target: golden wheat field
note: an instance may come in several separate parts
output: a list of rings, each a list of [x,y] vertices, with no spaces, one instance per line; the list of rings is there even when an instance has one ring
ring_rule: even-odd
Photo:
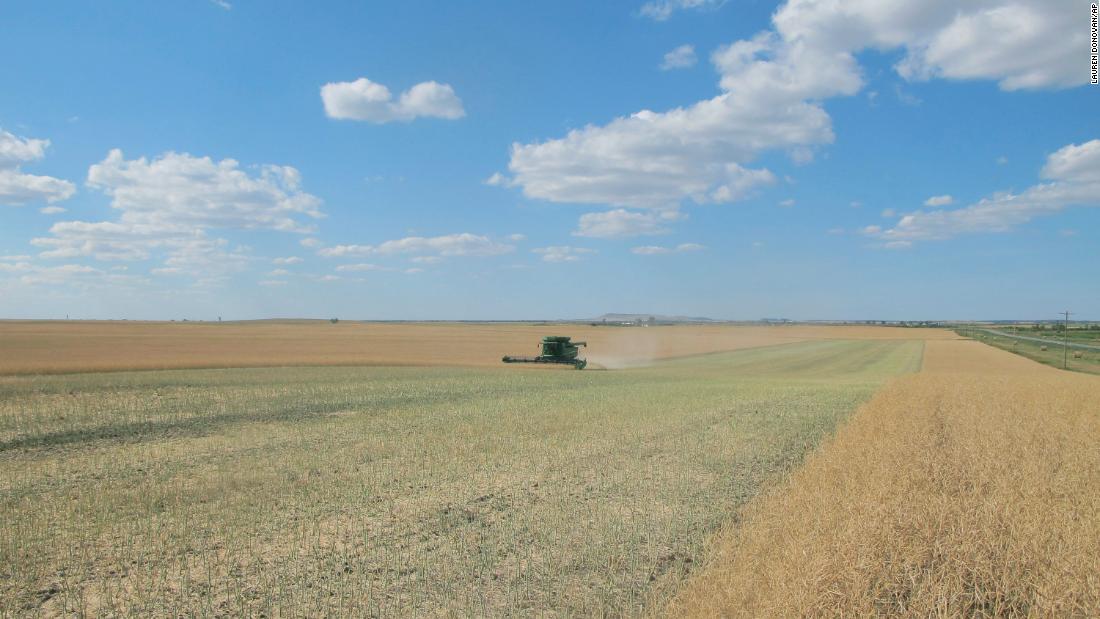
[[[1100,616],[1100,378],[1058,371],[973,341],[929,341],[926,346],[922,373],[899,378],[875,395],[787,481],[750,504],[714,541],[708,565],[675,599],[667,611],[674,616],[794,617],[799,616]]]
[[[612,367],[632,365],[658,359],[818,339],[903,339],[956,337],[943,330],[847,326],[668,326],[648,328],[595,327],[587,325],[412,323],[373,323],[313,321],[261,321],[242,323],[192,323],[83,321],[0,321],[0,374],[53,373],[159,369],[293,366],[500,366],[500,357],[506,354],[535,354],[540,337],[560,331],[590,343],[588,358],[594,363]]]

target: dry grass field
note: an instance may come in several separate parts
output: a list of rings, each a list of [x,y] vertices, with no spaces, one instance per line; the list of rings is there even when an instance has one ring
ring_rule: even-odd
[[[702,558],[711,535],[766,484],[781,478],[886,380],[920,369],[922,342],[884,339],[827,340],[755,348],[665,361],[619,371],[529,371],[450,367],[337,367],[182,370],[0,377],[0,616],[399,616],[630,615],[664,605]],[[472,341],[494,329],[473,328]],[[543,331],[521,331],[525,342]]]
[[[623,367],[660,359],[810,340],[833,339],[903,339],[952,338],[956,335],[942,330],[881,327],[812,326],[673,326],[646,328],[593,327],[582,325],[483,324],[430,323],[416,324],[309,321],[260,321],[244,323],[167,323],[63,321],[0,321],[0,375],[19,374],[164,369],[293,366],[434,366],[498,367],[504,354],[534,354],[541,336],[560,333],[589,342],[588,359],[599,366]]]
[[[674,616],[794,617],[799,616],[1100,616],[1100,377],[1061,372],[973,341],[927,342],[923,372],[894,380],[858,411],[845,426],[784,483],[749,504],[715,541],[706,568],[678,595],[667,611]]]
[[[1100,351],[1073,349],[1064,352],[1062,345],[1051,335],[1044,336],[1051,339],[1047,342],[1030,341],[1012,338],[1008,333],[1000,335],[973,329],[957,329],[961,335],[1001,349],[1054,368],[1064,368],[1074,371],[1095,374],[1100,374]],[[1069,338],[1070,344],[1075,342],[1093,345],[1100,345],[1092,336],[1097,332],[1090,331],[1085,333],[1074,333],[1074,337]],[[1031,336],[1025,331],[1025,336]]]

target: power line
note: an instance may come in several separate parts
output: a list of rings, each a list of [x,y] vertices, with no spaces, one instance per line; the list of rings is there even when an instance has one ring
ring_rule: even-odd
[[[1060,313],[1065,315],[1065,321],[1063,335],[1063,341],[1064,345],[1063,348],[1064,356],[1063,369],[1068,369],[1068,342],[1069,320],[1069,316],[1073,313],[1068,310]]]

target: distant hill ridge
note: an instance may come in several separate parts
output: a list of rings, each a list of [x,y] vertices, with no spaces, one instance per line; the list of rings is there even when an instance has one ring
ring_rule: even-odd
[[[623,322],[629,322],[646,321],[652,318],[659,322],[715,322],[713,319],[705,317],[696,317],[675,315],[675,316],[656,314],[624,313],[606,313],[592,320],[598,321]]]

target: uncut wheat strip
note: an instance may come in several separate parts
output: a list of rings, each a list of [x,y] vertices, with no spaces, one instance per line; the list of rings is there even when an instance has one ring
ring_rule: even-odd
[[[897,381],[862,408],[845,428],[782,487],[744,511],[744,525],[721,534],[708,569],[679,595],[670,608],[671,614],[699,616],[899,613],[913,615],[952,613],[1095,613],[1100,607],[1096,576],[1100,554],[1100,458],[1096,407],[1088,405],[1100,382],[1090,377],[1041,375],[1032,377],[920,375]]]

